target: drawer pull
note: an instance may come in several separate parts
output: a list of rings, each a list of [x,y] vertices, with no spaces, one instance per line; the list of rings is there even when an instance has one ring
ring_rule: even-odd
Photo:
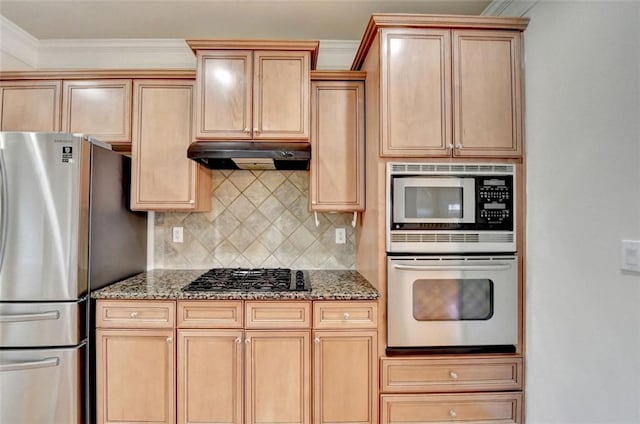
[[[450,371],[449,375],[451,379],[456,379],[458,378],[458,374],[456,372],[452,371]]]
[[[130,317],[133,318],[137,318],[138,314],[138,312],[131,312]]]
[[[457,412],[456,414],[455,410],[451,409],[450,411],[449,409],[449,415],[453,418],[457,417]]]
[[[345,312],[344,315],[344,319],[347,320],[350,318],[350,314],[347,312]]]

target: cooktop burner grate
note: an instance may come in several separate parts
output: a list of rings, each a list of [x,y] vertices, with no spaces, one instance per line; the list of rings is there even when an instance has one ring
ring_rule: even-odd
[[[306,291],[310,290],[310,286],[308,277],[304,271],[299,271],[283,268],[214,268],[201,275],[195,280],[182,289],[184,291]]]

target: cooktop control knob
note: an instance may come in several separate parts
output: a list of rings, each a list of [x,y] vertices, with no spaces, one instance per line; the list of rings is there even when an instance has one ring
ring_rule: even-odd
[[[295,277],[296,285],[296,289],[301,290],[305,289],[304,288],[304,275],[302,271],[296,271]]]

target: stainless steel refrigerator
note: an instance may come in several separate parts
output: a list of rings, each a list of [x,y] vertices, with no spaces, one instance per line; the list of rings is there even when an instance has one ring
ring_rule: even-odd
[[[146,214],[129,211],[130,159],[110,150],[109,146],[81,136],[57,133],[0,132],[0,424],[84,423],[93,421],[92,394],[95,383],[94,373],[93,330],[90,295],[91,291],[142,271],[146,268]]]

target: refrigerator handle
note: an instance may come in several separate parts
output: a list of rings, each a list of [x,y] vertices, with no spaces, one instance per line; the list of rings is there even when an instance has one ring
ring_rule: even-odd
[[[20,362],[0,363],[0,372],[17,371],[25,370],[48,367],[54,367],[59,365],[59,358],[55,357],[51,357],[40,360]]]
[[[4,150],[0,147],[0,177],[1,181],[0,192],[0,262],[0,271],[2,270],[5,254],[7,241],[8,207],[8,187],[6,167],[4,156]]]

